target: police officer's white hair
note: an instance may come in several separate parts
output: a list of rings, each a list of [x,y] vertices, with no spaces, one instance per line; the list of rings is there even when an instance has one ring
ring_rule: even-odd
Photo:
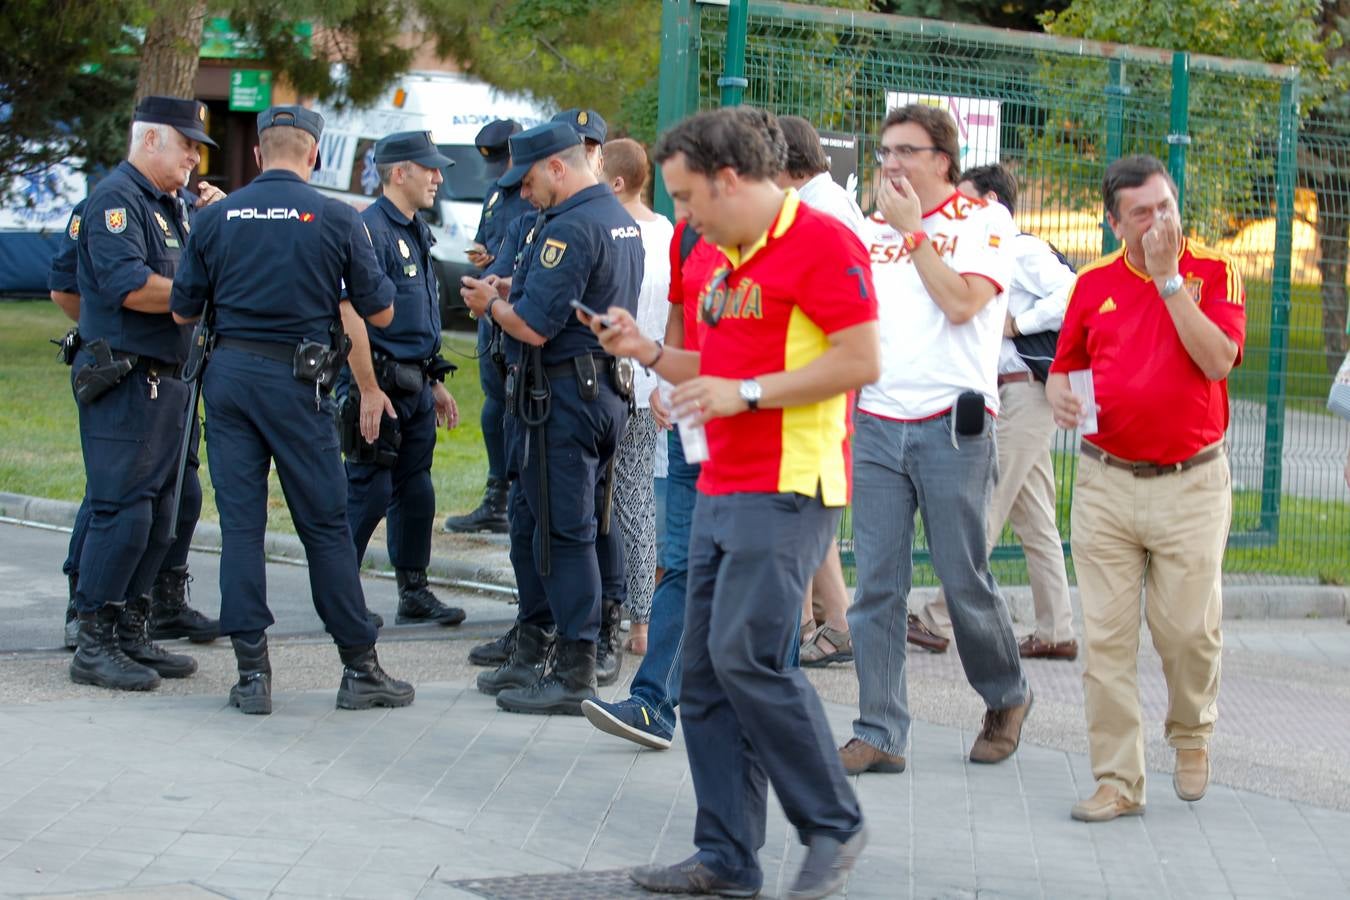
[[[400,161],[391,163],[377,164],[376,167],[381,185],[388,185],[391,181],[394,170],[401,168],[407,169],[411,161]]]
[[[130,144],[131,153],[144,145],[147,134],[153,131],[157,136],[157,145],[161,148],[171,145],[173,128],[167,124],[137,121],[132,124]]]

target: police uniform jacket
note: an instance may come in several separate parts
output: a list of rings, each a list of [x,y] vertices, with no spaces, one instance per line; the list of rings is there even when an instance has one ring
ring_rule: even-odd
[[[598,311],[615,305],[635,313],[642,278],[645,254],[639,228],[606,184],[587,187],[566,200],[544,211],[527,237],[512,284],[511,299],[515,312],[535,331],[548,340],[543,349],[543,364],[554,365],[583,354],[602,352],[594,332],[580,322],[569,302],[575,299]]]
[[[187,319],[200,315],[209,298],[215,311],[215,331],[219,336],[246,340],[293,344],[306,340],[328,342],[344,285],[355,310],[367,317],[392,305],[395,291],[392,282],[380,271],[368,233],[355,209],[339,200],[325,197],[292,172],[273,169],[262,173],[250,184],[199,213],[173,292],[172,310]]]
[[[430,250],[435,241],[427,225],[417,216],[407,217],[383,195],[360,214],[368,230],[379,267],[391,280],[395,288],[394,319],[386,328],[368,327],[371,348],[401,362],[420,362],[438,354],[441,342],[441,324],[438,281],[431,263]]]
[[[128,295],[145,286],[152,273],[173,279],[190,230],[191,195],[183,189],[170,194],[159,190],[131,163],[123,161],[90,193],[78,231],[78,260],[77,283],[81,297],[80,332],[86,342],[105,338],[112,349],[170,362],[185,360],[189,331],[176,325],[170,315],[127,310],[122,305]]]
[[[48,286],[49,291],[75,294],[79,293],[77,277],[78,239],[85,207],[87,203],[87,197],[76,204],[69,219],[66,230],[52,259],[49,271]]]
[[[525,237],[530,234],[541,214],[531,206],[530,212],[519,215],[509,223],[504,230],[504,236],[492,263],[484,271],[484,277],[494,274],[501,278],[512,278],[515,270],[521,259],[521,249],[525,244]]]
[[[489,254],[497,256],[507,235],[508,227],[516,220],[535,209],[531,203],[520,196],[520,185],[505,189],[495,180],[490,187],[481,211],[479,227],[473,240],[484,247]]]

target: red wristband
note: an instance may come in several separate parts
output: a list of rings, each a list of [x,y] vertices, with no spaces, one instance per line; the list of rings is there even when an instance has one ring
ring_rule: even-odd
[[[913,253],[921,244],[929,239],[925,231],[921,229],[916,231],[906,232],[903,236],[903,245],[906,253]]]

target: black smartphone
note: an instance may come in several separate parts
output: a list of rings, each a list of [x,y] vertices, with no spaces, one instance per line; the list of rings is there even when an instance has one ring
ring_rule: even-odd
[[[569,302],[572,307],[586,314],[594,319],[598,319],[603,327],[608,328],[612,326],[612,322],[605,316],[599,312],[589,307],[578,300],[574,299]]]
[[[960,435],[967,436],[979,435],[983,432],[985,420],[985,399],[983,393],[976,391],[966,391],[958,396],[953,412],[955,419],[955,432]]]

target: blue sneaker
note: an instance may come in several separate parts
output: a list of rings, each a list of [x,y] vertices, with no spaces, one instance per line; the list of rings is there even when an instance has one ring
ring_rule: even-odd
[[[583,700],[581,706],[582,712],[592,725],[603,732],[626,739],[649,749],[664,750],[671,746],[673,734],[660,724],[641,701],[631,698],[618,703],[610,703],[594,698]]]

